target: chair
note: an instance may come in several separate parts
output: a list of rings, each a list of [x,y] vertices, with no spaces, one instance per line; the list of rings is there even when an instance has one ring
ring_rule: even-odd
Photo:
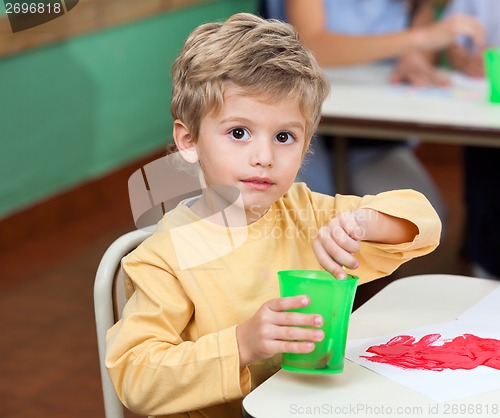
[[[121,259],[153,233],[153,227],[140,229],[127,233],[117,239],[112,243],[104,254],[97,269],[94,285],[94,305],[101,377],[106,418],[124,418],[123,406],[114,389],[105,366],[105,339],[107,330],[120,318],[125,302],[125,298],[122,278],[125,273],[121,268]]]
[[[94,304],[100,367],[104,399],[105,413],[106,418],[124,418],[124,409],[113,387],[105,365],[105,339],[106,333],[120,317],[126,301],[125,290],[124,283],[130,281],[121,267],[121,259],[153,233],[155,226],[165,213],[176,206],[182,200],[191,197],[201,195],[202,189],[196,170],[190,170],[183,166],[175,152],[147,164],[132,174],[128,181],[129,196],[134,222],[138,229],[121,236],[111,244],[103,256],[97,270],[94,286]],[[175,179],[175,181],[165,181],[165,179]]]

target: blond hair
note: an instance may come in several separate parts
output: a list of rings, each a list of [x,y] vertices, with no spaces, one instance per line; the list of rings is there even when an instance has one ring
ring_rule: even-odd
[[[210,23],[199,26],[188,37],[172,68],[172,90],[171,113],[174,119],[179,119],[189,127],[193,140],[197,141],[201,119],[205,115],[219,110],[224,100],[224,83],[231,82],[253,95],[262,95],[272,100],[297,99],[301,111],[306,120],[306,138],[310,139],[318,126],[321,114],[321,106],[329,91],[329,85],[313,54],[300,41],[297,31],[289,24],[276,20],[266,20],[248,13],[239,13],[229,18],[223,23]]]

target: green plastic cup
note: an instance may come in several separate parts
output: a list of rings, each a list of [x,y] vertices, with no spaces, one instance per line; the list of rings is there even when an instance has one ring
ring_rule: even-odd
[[[489,101],[492,103],[500,103],[500,48],[489,48],[484,51],[485,71],[488,82],[489,88]]]
[[[289,371],[308,374],[331,374],[343,372],[345,351],[348,327],[356,289],[359,278],[350,275],[344,280],[339,280],[326,271],[314,270],[288,270],[278,272],[281,297],[287,297],[301,295],[307,295],[310,299],[310,304],[304,308],[296,309],[289,311],[311,314],[321,314],[324,320],[322,328],[325,336],[323,340],[315,343],[315,349],[310,353],[282,353],[282,368]]]

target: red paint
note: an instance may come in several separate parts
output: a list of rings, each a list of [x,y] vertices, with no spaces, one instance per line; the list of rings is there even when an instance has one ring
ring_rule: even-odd
[[[440,338],[441,334],[428,334],[415,343],[415,337],[404,335],[394,337],[385,344],[369,347],[366,351],[376,356],[360,356],[373,362],[390,364],[405,369],[413,369],[439,371],[446,369],[473,369],[481,365],[500,370],[500,340],[483,338],[470,334],[459,336],[450,341],[446,341],[443,345],[430,345]]]

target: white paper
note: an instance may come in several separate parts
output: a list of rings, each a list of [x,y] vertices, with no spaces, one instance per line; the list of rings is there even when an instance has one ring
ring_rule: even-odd
[[[487,88],[487,82],[485,78],[480,78],[470,77],[463,74],[459,72],[452,72],[450,76],[450,80],[453,87],[458,88],[465,88],[471,90],[481,91],[485,92]]]
[[[397,335],[412,335],[417,341],[427,334],[441,334],[441,339],[432,345],[439,345],[458,336],[465,334],[471,334],[484,338],[500,339],[500,323],[490,317],[490,321],[474,322],[455,320],[450,322],[440,323],[400,333],[362,340],[347,341],[346,356],[349,360],[374,371],[398,383],[414,390],[437,402],[444,402],[458,399],[494,390],[500,389],[500,370],[485,366],[480,366],[470,370],[453,370],[433,371],[409,369],[404,369],[391,365],[372,362],[360,356],[373,356],[365,351],[371,346],[384,344]]]
[[[487,93],[487,81],[483,78],[475,78],[469,77],[457,72],[443,73],[444,76],[449,78],[451,84],[449,87],[427,86],[417,86],[405,84],[387,85],[387,89],[394,94],[404,96],[413,96],[423,98],[432,98],[437,100],[484,101]]]
[[[489,322],[500,322],[500,287],[498,287],[468,309],[462,314],[458,318],[460,321],[488,323]]]

